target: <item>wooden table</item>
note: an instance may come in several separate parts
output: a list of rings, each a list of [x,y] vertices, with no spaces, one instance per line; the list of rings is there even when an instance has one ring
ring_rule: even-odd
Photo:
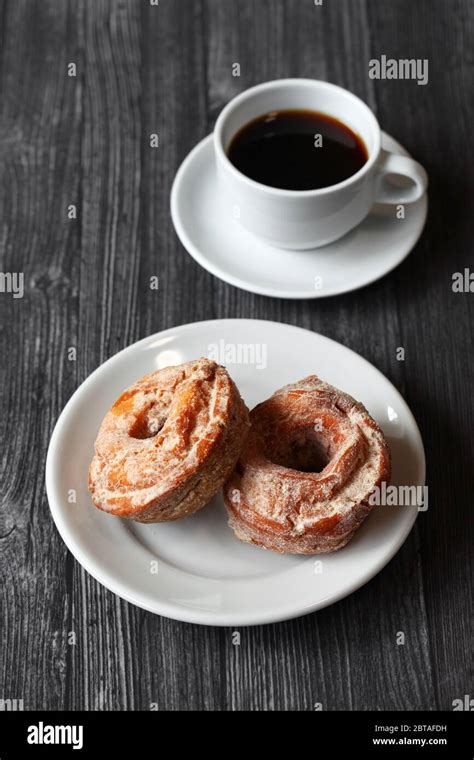
[[[144,0],[4,0],[0,2],[2,47],[0,60],[1,272],[24,272],[24,298],[0,292],[2,466],[0,534],[1,614],[1,699],[23,699],[25,709],[109,709],[312,710],[319,701],[325,710],[452,709],[452,700],[473,693],[468,671],[472,566],[473,293],[453,293],[451,277],[473,263],[473,3],[468,0],[325,0],[321,7],[307,0],[160,0],[156,8]],[[104,360],[141,337],[181,323],[224,317],[257,317],[301,325],[340,341],[372,361],[402,392],[419,422],[427,453],[430,503],[398,555],[377,577],[352,596],[316,614],[284,624],[241,630],[241,647],[232,645],[232,631],[187,625],[154,616],[120,600],[89,577],[68,553],[50,517],[44,486],[45,457],[54,422],[74,389]],[[175,172],[188,151],[211,130],[218,112],[231,97],[254,83],[285,76],[319,77],[348,87],[374,108],[384,129],[397,138],[427,168],[431,180],[429,221],[420,243],[398,270],[371,286],[342,297],[296,302],[255,296],[222,283],[198,267],[179,244],[169,216],[169,194]],[[429,83],[369,79],[368,60],[382,56],[429,59]],[[159,292],[149,290],[150,276],[160,279]],[[152,133],[159,133],[160,149],[149,147]],[[241,63],[241,77],[232,77],[232,63]],[[397,347],[405,348],[405,361],[397,361]],[[77,361],[70,361],[69,347],[77,348]],[[397,644],[397,633],[405,633],[405,645]]]

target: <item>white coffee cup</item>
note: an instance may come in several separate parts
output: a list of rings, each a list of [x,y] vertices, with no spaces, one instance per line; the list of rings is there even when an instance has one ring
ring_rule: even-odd
[[[347,233],[366,217],[374,203],[407,204],[417,201],[427,189],[428,179],[424,168],[411,158],[388,152],[381,148],[381,130],[376,118],[367,105],[355,95],[340,87],[323,81],[307,79],[283,79],[260,84],[245,91],[233,99],[223,110],[217,120],[214,133],[214,142],[220,188],[229,213],[252,233],[278,247],[297,250],[309,249],[333,242]],[[247,177],[232,164],[226,153],[232,140],[242,127],[265,113],[285,109],[302,109],[322,112],[341,121],[361,137],[368,151],[368,160],[360,170],[346,180],[326,188],[301,191],[279,189],[262,184]],[[411,181],[408,187],[401,187],[389,181],[389,175],[401,175]]]

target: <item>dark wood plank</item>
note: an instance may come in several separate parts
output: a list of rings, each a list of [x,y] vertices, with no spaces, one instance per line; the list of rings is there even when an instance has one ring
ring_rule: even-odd
[[[77,224],[67,219],[67,205],[78,201],[79,181],[81,106],[76,80],[67,77],[67,63],[77,58],[79,45],[65,4],[17,2],[3,5],[2,28],[3,45],[0,72],[1,137],[0,141],[2,229],[1,251],[2,271],[25,273],[25,298],[16,300],[3,293],[0,299],[3,351],[7,360],[2,362],[2,458],[0,570],[2,581],[1,641],[1,697],[24,700],[25,708],[52,708],[64,705],[67,676],[67,632],[70,627],[71,601],[66,574],[67,552],[51,523],[43,487],[45,457],[51,428],[65,400],[77,385],[76,364],[67,361],[67,347],[76,343],[79,258],[79,232]]]
[[[140,191],[142,143],[143,138],[140,105],[141,86],[140,9],[136,4],[102,2],[71,5],[70,12],[74,15],[77,39],[80,45],[80,79],[78,96],[82,105],[79,166],[81,177],[79,220],[80,238],[80,257],[77,342],[79,376],[84,378],[103,360],[138,337],[138,277],[140,262]],[[70,560],[69,573],[70,592],[73,600],[71,624],[77,635],[77,644],[69,649],[67,706],[74,709],[133,708],[137,681],[137,662],[132,656],[132,642],[136,639],[139,616],[136,610],[103,591],[74,561]]]
[[[275,626],[277,646],[269,648],[268,632],[263,633],[268,656],[261,691],[254,683],[252,672],[253,647],[246,651],[250,662],[241,671],[239,687],[242,695],[250,695],[247,705],[264,709],[269,699],[285,709],[309,709],[314,702],[322,702],[324,709],[415,709],[432,702],[433,688],[426,630],[426,614],[419,600],[423,598],[421,568],[413,557],[416,540],[415,536],[410,540],[411,551],[404,549],[393,564],[354,597],[299,623],[300,635],[307,643],[298,653],[293,636],[283,633],[295,625]],[[374,86],[368,75],[371,44],[365,3],[337,3],[321,7],[293,2],[273,3],[271,9],[263,2],[257,10],[251,0],[239,4],[237,12],[233,4],[232,24],[228,24],[227,4],[209,0],[207,15],[210,27],[209,58],[213,63],[209,68],[210,103],[214,104],[213,115],[239,90],[263,80],[280,76],[310,76],[326,78],[351,89],[375,107]],[[291,303],[248,295],[235,290],[226,298],[228,286],[217,282],[216,293],[222,306],[219,316],[229,315],[229,306],[236,304],[238,317],[247,313],[301,325],[330,336],[352,347],[370,359],[400,386],[404,383],[403,369],[396,360],[396,349],[400,344],[400,318],[393,286],[387,280],[356,294],[310,303]],[[296,697],[288,691],[287,679],[276,679],[281,661],[289,660]],[[392,603],[378,604],[386,586],[393,590]],[[240,61],[242,75],[240,79],[232,78],[232,64]],[[401,647],[396,644],[397,631],[403,631],[409,644]],[[369,631],[365,617],[371,609],[378,609],[377,620],[371,620]],[[264,29],[262,45],[253,36],[253,29]],[[330,55],[327,47],[344,51],[344,55]],[[410,673],[411,678],[399,679],[402,672]],[[240,39],[247,40],[239,52]],[[386,685],[400,682],[398,689]],[[271,693],[266,685],[272,677]]]
[[[473,299],[471,293],[452,293],[452,274],[473,264],[470,248],[474,182],[472,166],[468,169],[462,145],[470,146],[470,123],[474,107],[472,69],[468,65],[474,30],[474,6],[466,2],[429,4],[431,23],[427,21],[428,4],[405,1],[383,7],[371,1],[369,15],[375,58],[388,51],[392,57],[428,58],[431,76],[426,87],[401,81],[376,82],[376,95],[381,121],[417,156],[427,169],[431,180],[429,221],[420,245],[395,274],[401,337],[407,351],[404,387],[407,399],[418,419],[426,445],[431,507],[418,522],[424,600],[435,690],[433,698],[440,709],[451,709],[452,701],[470,692],[466,664],[471,645],[472,596],[467,589],[472,578],[472,521],[470,511],[473,409],[472,386],[474,375],[472,356]]]

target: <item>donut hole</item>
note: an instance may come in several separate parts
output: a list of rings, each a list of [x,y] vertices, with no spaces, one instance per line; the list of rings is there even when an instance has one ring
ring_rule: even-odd
[[[151,407],[137,415],[128,435],[132,438],[142,440],[153,438],[161,431],[165,424],[167,417],[167,412],[162,409],[155,407]]]
[[[321,473],[334,457],[332,441],[311,429],[300,430],[290,438],[279,440],[267,455],[271,462],[292,470],[309,473]]]

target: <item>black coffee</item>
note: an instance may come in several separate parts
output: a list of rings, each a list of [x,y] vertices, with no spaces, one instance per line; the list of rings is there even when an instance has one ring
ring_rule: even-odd
[[[249,178],[265,185],[283,189],[300,191],[324,188],[338,183],[354,175],[368,160],[367,149],[361,138],[342,122],[326,114],[308,110],[282,110],[266,114],[245,125],[233,139],[228,150],[228,156],[233,165]]]

